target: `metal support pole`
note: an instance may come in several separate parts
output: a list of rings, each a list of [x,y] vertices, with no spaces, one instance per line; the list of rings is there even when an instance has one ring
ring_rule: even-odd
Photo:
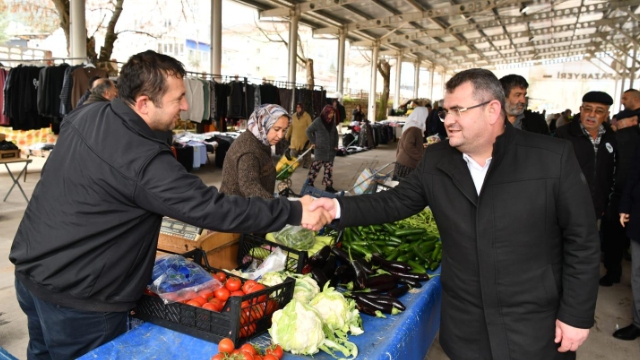
[[[346,38],[347,33],[346,30],[341,30],[339,37],[338,52],[338,59],[337,82],[337,92],[341,94],[344,98],[343,88],[344,80],[345,56],[345,52]]]
[[[636,75],[636,69],[637,71],[636,62],[638,46],[636,45],[633,50],[633,58],[631,68],[630,79],[630,83],[629,88],[633,88],[634,86],[634,79]]]
[[[420,63],[421,62],[417,61],[414,64],[414,91],[413,96],[414,98],[418,98],[419,83]]]
[[[401,80],[402,58],[402,54],[397,55],[396,66],[396,81],[395,85],[394,104],[394,108],[397,110],[400,104],[400,94]]]
[[[435,102],[437,100],[433,99],[433,91],[435,72],[435,65],[432,65],[430,71],[429,79],[430,85],[430,93],[429,98],[430,98],[432,102]]]
[[[288,74],[288,81],[291,85],[296,83],[297,57],[298,31],[299,12],[292,11],[290,16],[289,39],[289,52],[288,67],[289,65]],[[294,93],[291,99],[291,104],[289,104],[290,108],[288,110],[291,112],[293,112],[295,108],[295,85],[294,88]]]
[[[220,75],[221,73],[222,38],[222,0],[211,0],[211,28],[210,37],[211,41],[210,58],[210,70],[212,74]]]
[[[288,82],[292,83],[296,82],[297,53],[298,33],[298,25],[299,15],[292,11],[290,18],[289,37],[289,52],[288,67],[289,65],[288,74]]]
[[[442,90],[441,95],[442,93],[442,97],[444,100],[445,90],[445,80],[446,70],[444,69],[443,68],[441,82]]]
[[[625,87],[626,79],[625,75],[621,75],[621,84],[620,97],[621,99],[622,95],[626,89]],[[620,109],[622,109],[622,106],[620,106]]]
[[[376,99],[377,77],[378,71],[377,67],[379,54],[379,43],[376,42],[372,49],[371,72],[371,77],[369,97],[368,104],[368,112],[367,116],[370,121],[376,121]]]
[[[70,0],[70,40],[71,58],[87,58],[87,50],[86,46],[87,42],[86,26],[85,21],[85,0]],[[77,64],[83,63],[82,60],[72,60]]]

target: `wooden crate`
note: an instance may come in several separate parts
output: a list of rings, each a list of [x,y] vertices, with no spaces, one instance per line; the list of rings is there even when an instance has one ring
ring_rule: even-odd
[[[182,237],[172,236],[160,233],[158,244],[158,249],[164,250],[176,253],[184,253],[196,249],[203,249],[207,254],[207,258],[210,266],[222,269],[234,269],[238,266],[237,261],[237,256],[240,239],[240,234],[230,233],[225,233],[205,230],[199,237],[193,240]]]
[[[0,150],[0,159],[15,159],[20,158],[20,150]]]

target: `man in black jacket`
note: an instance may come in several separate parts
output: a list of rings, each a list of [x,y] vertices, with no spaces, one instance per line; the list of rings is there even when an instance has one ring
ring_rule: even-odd
[[[579,163],[589,186],[596,216],[599,220],[604,213],[608,202],[608,197],[612,188],[616,157],[617,145],[615,134],[606,121],[609,115],[609,109],[614,100],[606,93],[592,90],[583,96],[579,121],[574,120],[569,125],[557,128],[555,137],[568,140],[572,143]]]
[[[505,76],[500,79],[505,95],[505,111],[508,119],[513,125],[517,129],[525,131],[549,135],[549,129],[544,117],[536,113],[526,110],[528,82],[522,76],[513,74]]]
[[[310,207],[322,206],[339,220],[340,227],[386,223],[405,218],[430,207],[437,222],[443,246],[442,273],[442,313],[440,331],[440,344],[451,359],[483,359],[506,360],[534,359],[557,360],[576,359],[575,351],[584,342],[594,322],[599,264],[599,242],[588,188],[570,144],[553,138],[516,130],[504,117],[504,92],[497,78],[488,70],[472,69],[459,72],[447,82],[444,104],[440,114],[449,135],[448,140],[429,146],[417,168],[395,188],[377,194],[316,200]]]
[[[320,214],[303,211],[302,205],[309,205],[311,197],[295,202],[282,198],[268,201],[258,198],[249,199],[221,194],[216,188],[207,186],[197,177],[188,173],[174,158],[168,145],[157,139],[153,132],[173,129],[181,111],[188,110],[183,79],[185,71],[181,63],[168,56],[147,51],[131,57],[122,69],[118,83],[120,99],[82,107],[71,113],[63,121],[55,152],[50,156],[14,239],[9,258],[15,266],[15,286],[19,304],[28,317],[29,341],[27,359],[44,358],[67,359],[76,358],[125,332],[128,311],[133,308],[151,278],[161,221],[164,215],[201,227],[226,232],[266,232],[280,229],[287,224],[302,224],[319,230]]]
[[[622,270],[621,263],[624,252],[629,246],[629,240],[619,220],[620,199],[629,175],[633,156],[640,137],[640,130],[638,126],[638,113],[628,110],[624,110],[616,115],[618,129],[615,134],[617,144],[616,165],[613,188],[609,197],[609,203],[606,209],[602,227],[603,233],[603,262],[607,272],[600,280],[600,285],[608,287],[620,282]]]

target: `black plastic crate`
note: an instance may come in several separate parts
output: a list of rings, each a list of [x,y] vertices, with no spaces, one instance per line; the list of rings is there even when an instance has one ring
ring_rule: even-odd
[[[282,308],[292,300],[295,283],[295,279],[287,278],[283,283],[242,297],[230,297],[221,312],[217,312],[180,303],[165,304],[160,297],[145,294],[138,302],[136,308],[131,312],[134,317],[189,335],[217,343],[223,338],[227,337],[233,340],[236,346],[247,340],[263,333],[271,327],[271,319],[273,312]],[[183,255],[192,258],[210,272],[216,272],[220,270],[207,266],[206,256],[202,257],[201,250],[195,250]]]
[[[267,240],[264,238],[248,234],[242,234],[239,245],[238,252],[238,257],[237,261],[240,268],[246,268],[255,259],[260,263],[278,246],[287,256],[285,266],[285,270],[300,274],[308,259],[308,252],[305,250],[296,250],[272,241]],[[265,250],[261,250],[257,253],[251,251],[255,248],[260,248]]]

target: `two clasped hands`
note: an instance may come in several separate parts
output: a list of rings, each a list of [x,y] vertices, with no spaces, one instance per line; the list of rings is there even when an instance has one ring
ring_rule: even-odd
[[[314,198],[308,195],[306,195],[299,199],[303,208],[303,213],[301,222],[301,226],[307,229],[315,231],[319,231],[321,228],[335,219],[337,215],[339,205],[337,204],[337,200],[326,198]]]

